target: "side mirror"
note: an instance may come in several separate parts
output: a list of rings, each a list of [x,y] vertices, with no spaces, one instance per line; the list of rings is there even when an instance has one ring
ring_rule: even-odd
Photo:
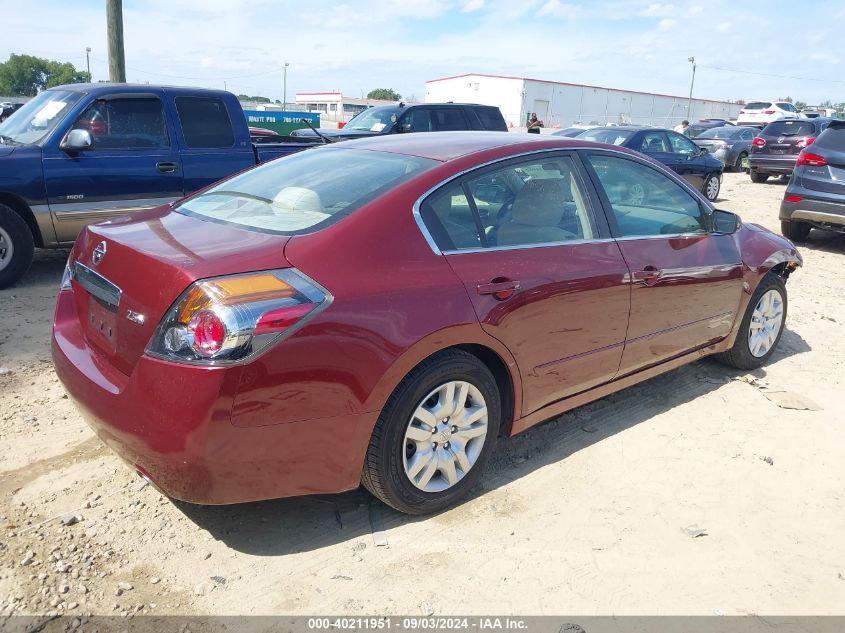
[[[709,149],[706,147],[699,147],[699,155],[704,155],[709,153]]]
[[[716,209],[712,214],[713,228],[714,232],[725,234],[733,234],[741,227],[741,219],[734,213],[724,210]]]
[[[70,152],[74,152],[89,149],[93,147],[93,139],[89,131],[82,129],[73,129],[64,138],[60,145],[60,149]]]

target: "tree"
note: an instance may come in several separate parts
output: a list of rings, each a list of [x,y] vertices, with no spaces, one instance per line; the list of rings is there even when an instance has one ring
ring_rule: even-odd
[[[393,89],[384,88],[372,89],[367,95],[367,99],[372,99],[396,101],[401,100],[401,95]]]
[[[11,96],[34,96],[42,89],[69,83],[80,83],[90,81],[89,73],[82,71],[77,71],[71,63],[63,63],[27,55],[21,55],[11,54],[8,60],[4,63],[0,63],[0,94]]]

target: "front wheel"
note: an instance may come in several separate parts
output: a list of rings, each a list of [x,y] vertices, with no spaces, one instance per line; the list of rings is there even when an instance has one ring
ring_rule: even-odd
[[[787,220],[781,220],[781,229],[782,235],[794,242],[802,241],[807,237],[811,229],[810,225],[804,222]]]
[[[747,370],[755,369],[765,364],[774,352],[781,338],[787,312],[787,295],[784,279],[770,271],[760,282],[749,303],[734,344],[728,351],[716,355],[716,359],[723,363],[738,369]]]
[[[459,350],[450,350],[434,356],[417,367],[400,383],[385,405],[372,434],[362,473],[362,484],[375,496],[388,505],[404,513],[417,515],[440,511],[454,505],[478,482],[498,435],[501,417],[501,400],[495,379],[487,367],[474,356]]]
[[[713,202],[717,200],[720,190],[720,178],[716,173],[708,177],[705,181],[703,191],[708,201]]]
[[[750,169],[750,177],[752,182],[757,183],[764,183],[768,180],[769,176],[768,174],[764,174],[760,173],[755,169]]]
[[[34,252],[34,243],[33,236],[25,220],[12,209],[4,204],[0,204],[0,289],[10,286],[23,276],[30,266]]]

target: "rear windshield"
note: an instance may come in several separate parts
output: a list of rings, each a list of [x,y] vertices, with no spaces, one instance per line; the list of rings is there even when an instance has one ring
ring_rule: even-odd
[[[434,160],[398,154],[339,148],[321,148],[308,150],[263,165],[227,180],[177,206],[179,212],[231,225],[272,233],[293,234],[320,229],[343,217],[397,185],[437,164]]]
[[[773,104],[770,102],[751,102],[742,107],[745,110],[760,110],[770,108]]]
[[[616,145],[621,145],[633,135],[633,131],[602,128],[595,128],[597,129],[588,130],[578,136],[579,139],[584,139],[597,142]]]
[[[813,123],[809,121],[786,120],[773,122],[766,126],[763,131],[763,134],[773,136],[806,136],[815,134],[815,127]]]
[[[702,139],[728,139],[738,135],[742,129],[731,126],[725,126],[723,127],[712,128],[702,132],[698,137]]]
[[[815,142],[816,147],[824,149],[829,149],[837,151],[845,151],[845,125],[840,124],[833,127],[829,127],[819,135]]]

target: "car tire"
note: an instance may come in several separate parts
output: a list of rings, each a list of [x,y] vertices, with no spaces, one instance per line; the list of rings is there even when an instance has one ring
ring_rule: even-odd
[[[741,152],[737,158],[734,165],[734,171],[739,172],[744,171],[742,164],[743,159],[747,158],[748,155],[747,152]]]
[[[768,174],[760,174],[757,170],[752,168],[749,172],[751,181],[755,183],[764,183],[768,180],[769,176]]]
[[[787,296],[784,278],[770,271],[761,280],[752,296],[742,320],[734,345],[728,350],[714,356],[719,362],[741,370],[749,370],[758,368],[767,362],[777,347],[783,333],[787,312]],[[757,346],[762,341],[765,345]],[[766,303],[771,300],[771,304]]]
[[[21,278],[28,269],[32,261],[34,250],[34,239],[29,227],[24,219],[12,209],[6,205],[0,203],[0,290],[9,287]]]
[[[715,202],[718,198],[720,190],[720,186],[721,182],[718,174],[712,174],[705,179],[703,188],[703,192],[706,198],[711,202]]]
[[[808,235],[811,229],[810,225],[804,222],[789,220],[781,220],[781,231],[783,236],[794,242],[803,241]]]
[[[365,488],[384,503],[403,513],[418,515],[438,512],[454,505],[476,485],[495,444],[501,420],[501,398],[495,379],[488,368],[475,356],[460,350],[447,350],[424,361],[406,376],[388,399],[375,425],[365,458],[361,481]],[[485,414],[472,422],[472,418],[479,415],[484,406]],[[454,426],[454,416],[460,416],[460,421]],[[461,392],[466,397],[459,403]]]

